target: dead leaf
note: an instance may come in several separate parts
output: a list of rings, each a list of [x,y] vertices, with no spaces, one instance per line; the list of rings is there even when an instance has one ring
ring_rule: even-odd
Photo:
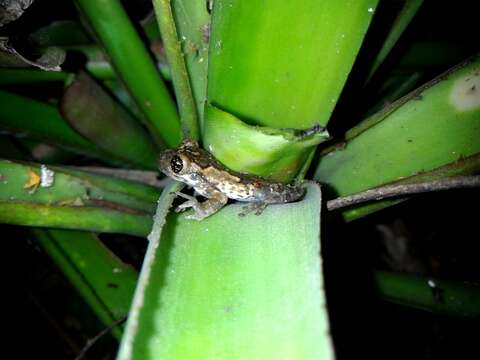
[[[0,0],[0,27],[10,22],[15,20],[20,17],[23,13],[33,2],[33,0]]]
[[[66,54],[63,49],[55,47],[49,47],[44,49],[42,54],[37,60],[30,60],[19,53],[9,43],[9,39],[6,37],[0,37],[0,66],[13,67],[24,67],[33,66],[48,71],[61,71],[60,65],[64,62]]]
[[[31,194],[32,193],[35,192],[38,187],[40,184],[41,179],[39,175],[31,169],[29,169],[28,172],[29,178],[27,182],[25,183],[24,188],[25,189],[29,189]]]

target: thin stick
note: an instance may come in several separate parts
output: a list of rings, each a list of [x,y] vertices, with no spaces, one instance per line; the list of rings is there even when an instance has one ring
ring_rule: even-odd
[[[79,360],[83,358],[88,350],[101,338],[109,332],[115,327],[119,325],[124,322],[127,318],[127,316],[125,316],[115,321],[101,331],[91,339],[90,338],[77,356],[76,356],[74,360]]]
[[[469,188],[480,187],[480,176],[456,176],[442,179],[424,182],[407,184],[388,185],[372,189],[347,196],[334,199],[327,202],[327,209],[330,211],[369,201],[378,200],[394,197],[421,193],[444,190],[464,188]]]
[[[75,170],[79,170],[86,171],[102,175],[105,175],[137,182],[161,188],[165,187],[165,186],[170,180],[166,178],[161,180],[158,179],[159,172],[157,171],[136,170],[112,168],[92,166],[71,166],[70,168]]]

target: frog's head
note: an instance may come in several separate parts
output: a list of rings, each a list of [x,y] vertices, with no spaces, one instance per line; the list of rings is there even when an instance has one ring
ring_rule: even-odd
[[[166,150],[161,153],[159,159],[159,169],[166,175],[174,179],[188,184],[189,185],[194,186],[198,179],[198,166],[195,161],[195,157],[197,146],[195,142],[191,140],[185,140],[177,150]]]

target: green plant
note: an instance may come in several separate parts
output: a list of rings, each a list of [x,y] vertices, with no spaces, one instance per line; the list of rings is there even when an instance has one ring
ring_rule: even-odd
[[[322,211],[322,198],[329,199],[392,183],[407,183],[480,172],[480,57],[437,58],[443,70],[458,60],[465,60],[442,75],[430,67],[432,61],[407,67],[393,50],[423,1],[407,0],[388,5],[376,0],[333,0],[290,2],[241,0],[215,0],[212,10],[210,1],[153,0],[154,15],[134,26],[134,14],[127,14],[119,0],[74,1],[82,21],[55,22],[30,34],[29,45],[36,50],[61,49],[68,55],[84,58],[82,65],[66,63],[60,73],[28,68],[0,68],[0,126],[9,136],[4,136],[0,166],[0,222],[8,224],[34,226],[33,237],[53,259],[106,327],[130,311],[126,327],[114,327],[113,333],[121,342],[118,359],[256,358],[289,359],[331,358],[334,353],[327,310],[320,245],[321,223],[338,215],[347,223],[406,199],[401,198],[352,207],[333,214]],[[261,216],[237,217],[240,206],[232,203],[210,218],[195,223],[169,210],[181,185],[171,182],[149,181],[160,150],[177,146],[183,137],[194,138],[229,168],[283,182],[309,178],[326,186],[323,198],[317,182],[306,183],[307,193],[301,202],[269,207]],[[475,302],[459,309],[457,301],[440,308],[428,295],[416,296],[417,280],[379,271],[375,278],[386,300],[441,313],[476,317]],[[129,234],[150,239],[138,282],[136,272],[106,250],[96,233]],[[304,139],[297,131],[319,125],[326,127],[333,115],[337,123],[329,126],[334,138],[325,146],[328,135],[324,130]],[[454,298],[463,299],[479,291],[474,287],[445,283]],[[22,60],[10,46],[0,47],[0,65]],[[77,166],[85,162],[111,166],[108,171]],[[36,82],[46,89],[45,94],[27,91]],[[429,71],[439,76],[418,87]],[[386,25],[385,18],[393,14],[396,20]],[[46,62],[48,71],[58,65]],[[374,25],[380,33],[367,32]],[[343,134],[340,129],[356,125]],[[414,59],[423,59],[416,49]],[[140,170],[140,179],[131,179]]]

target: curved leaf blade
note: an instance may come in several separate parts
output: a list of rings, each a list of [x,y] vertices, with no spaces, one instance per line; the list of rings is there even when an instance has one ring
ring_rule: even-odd
[[[186,220],[184,215],[170,215],[162,231],[160,242],[152,240],[148,251],[156,252],[156,260],[143,268],[142,273],[149,274],[148,280],[140,281],[141,291],[137,290],[135,297],[141,307],[136,309],[137,322],[128,321],[126,333],[131,336],[123,341],[118,359],[185,359],[190,358],[253,359],[330,359],[333,353],[328,332],[328,323],[322,286],[321,263],[319,256],[320,214],[320,190],[317,184],[309,184],[305,200],[295,203],[268,207],[261,216],[252,215],[238,217],[242,205],[236,204],[225,207],[215,215],[200,222]]]

